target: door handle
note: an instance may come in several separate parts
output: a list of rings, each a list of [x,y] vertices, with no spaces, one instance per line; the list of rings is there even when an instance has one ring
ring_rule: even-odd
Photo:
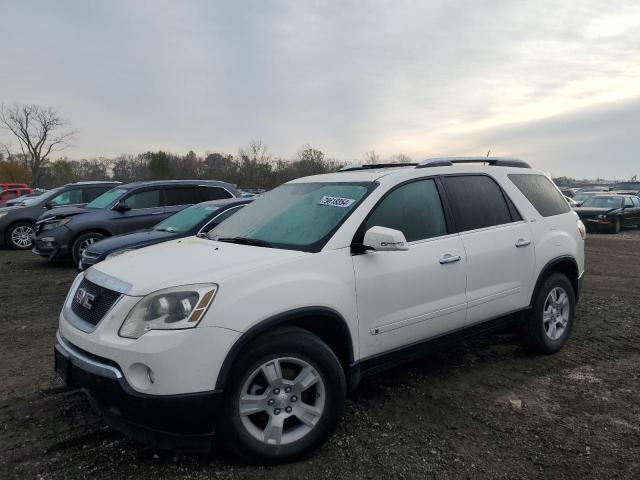
[[[519,238],[515,244],[516,248],[525,247],[531,244],[531,241],[527,239]]]
[[[448,264],[457,262],[461,260],[461,256],[459,255],[455,256],[450,254],[445,254],[444,256],[440,258],[439,263],[442,264]]]

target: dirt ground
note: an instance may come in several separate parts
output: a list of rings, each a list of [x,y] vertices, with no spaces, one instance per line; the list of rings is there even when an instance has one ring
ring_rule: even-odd
[[[65,391],[53,385],[53,346],[58,312],[75,273],[69,265],[46,263],[29,252],[0,251],[0,478],[72,479],[135,478],[147,479],[256,478],[282,479],[309,478],[640,478],[640,230],[631,230],[617,236],[592,234],[587,241],[587,273],[573,336],[563,351],[553,357],[532,356],[524,352],[513,335],[501,334],[475,339],[450,350],[366,379],[350,399],[343,422],[336,435],[309,460],[289,465],[257,468],[241,465],[217,446],[212,456],[177,455],[136,444],[109,428],[91,408],[81,391]]]

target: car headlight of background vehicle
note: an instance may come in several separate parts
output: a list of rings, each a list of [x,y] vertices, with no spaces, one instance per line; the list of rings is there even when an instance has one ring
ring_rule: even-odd
[[[597,215],[597,218],[600,219],[606,219],[607,217],[608,216],[604,214],[601,214]]]
[[[70,217],[66,218],[50,221],[43,223],[42,227],[42,231],[51,230],[61,226],[65,225],[71,221]]]
[[[168,330],[194,328],[203,317],[214,298],[219,286],[215,284],[196,284],[165,289],[154,292],[146,296],[134,306],[127,316],[119,331],[119,335],[123,337],[137,339],[150,330]]]
[[[109,254],[105,257],[105,260],[111,258],[115,257],[128,252],[131,251],[136,250],[133,248],[124,248],[126,249],[117,250]]]
[[[10,212],[6,212],[6,211],[4,212],[0,212],[0,218],[1,218],[8,214]]]

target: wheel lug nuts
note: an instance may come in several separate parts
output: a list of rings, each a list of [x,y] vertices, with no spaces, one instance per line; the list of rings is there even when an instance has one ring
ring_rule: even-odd
[[[292,409],[289,405],[288,407],[285,408],[286,413],[291,413]]]
[[[278,395],[280,393],[280,389],[279,388],[275,388],[273,391],[274,394]]]
[[[274,405],[275,402],[274,399],[269,399],[267,403],[271,406]]]
[[[286,387],[285,390],[286,393],[290,393],[292,389],[291,387]]]
[[[277,409],[274,409],[274,414],[279,415],[281,411],[279,408],[275,408]]]
[[[292,396],[290,400],[291,402],[295,402],[297,401],[297,397],[296,396]]]

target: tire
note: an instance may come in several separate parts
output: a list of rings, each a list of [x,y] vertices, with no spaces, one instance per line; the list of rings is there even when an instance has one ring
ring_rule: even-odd
[[[611,233],[615,234],[619,234],[621,229],[621,222],[620,217],[617,217],[614,224],[611,228]]]
[[[524,342],[527,349],[532,352],[542,354],[552,354],[558,352],[568,340],[573,326],[575,313],[575,294],[572,284],[564,274],[554,273],[546,278],[538,290],[534,301],[533,308],[528,315],[523,326]],[[554,306],[555,298],[557,301]]]
[[[326,343],[306,330],[288,327],[263,335],[246,347],[230,370],[234,374],[226,384],[222,411],[218,421],[218,431],[226,447],[246,462],[256,464],[268,464],[289,462],[306,457],[326,441],[336,429],[343,413],[347,390],[344,370],[335,354]],[[245,413],[241,415],[241,396],[248,397],[250,392],[257,398],[245,403]],[[311,380],[316,382],[305,387]],[[265,372],[271,377],[270,383]]]
[[[90,245],[100,240],[106,238],[104,234],[96,232],[89,232],[79,236],[74,240],[71,251],[73,261],[77,266],[81,260],[82,252],[83,250]]]
[[[11,249],[20,250],[24,250],[31,249],[33,245],[34,225],[29,222],[19,222],[12,225],[7,229],[5,237],[5,242]]]

